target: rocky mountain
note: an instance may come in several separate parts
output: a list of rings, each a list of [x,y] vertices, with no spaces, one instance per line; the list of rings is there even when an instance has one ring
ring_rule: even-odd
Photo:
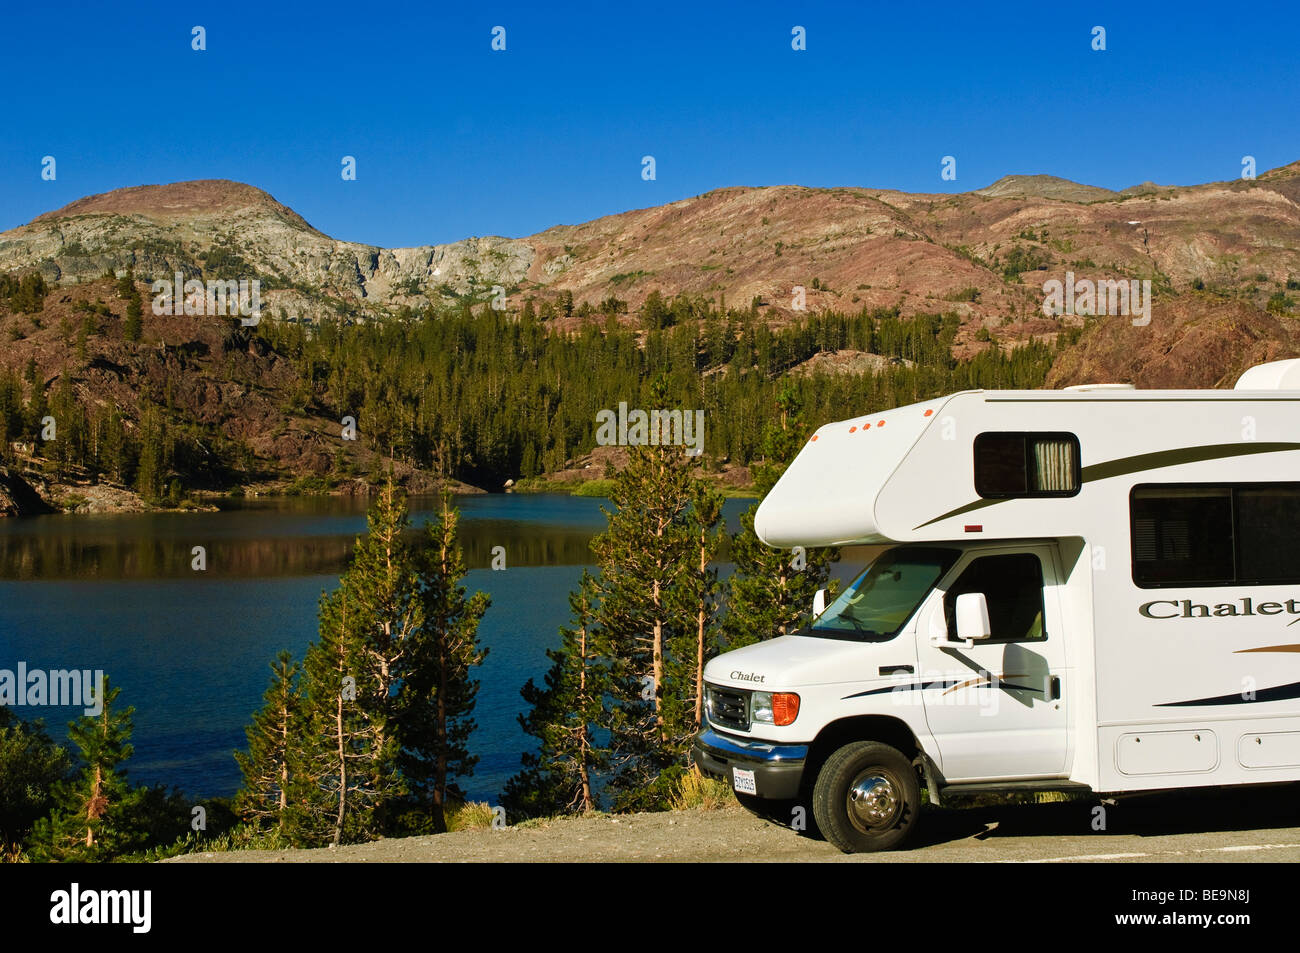
[[[330,303],[367,310],[420,301],[415,285],[424,286],[424,292],[453,297],[500,281],[516,285],[534,258],[527,243],[497,238],[471,239],[447,245],[392,250],[335,240],[317,231],[300,216],[259,189],[231,181],[207,180],[128,188],[84,198],[0,236],[0,271],[38,268],[48,280],[66,283],[88,280],[131,266],[142,279],[171,278],[177,271],[189,278],[259,278],[274,317],[281,311],[310,319],[331,312]]]
[[[1081,203],[1115,198],[1118,193],[1103,188],[1080,184],[1067,179],[1048,175],[1007,175],[983,189],[975,190],[975,194],[993,197],[1039,198]]]
[[[557,226],[526,238],[474,237],[450,244],[390,249],[341,241],[323,234],[263,191],[231,181],[201,181],[123,189],[82,199],[0,235],[0,272],[38,269],[51,281],[67,285],[131,266],[138,277],[260,278],[265,314],[313,320],[335,312],[365,318],[432,301],[486,300],[499,285],[511,307],[572,298],[578,306],[618,299],[632,320],[650,293],[693,295],[745,306],[756,298],[771,321],[784,323],[800,309],[896,308],[904,315],[954,311],[963,323],[955,345],[959,356],[1001,342],[1053,336],[1083,318],[1044,316],[1044,282],[1051,279],[1150,279],[1155,297],[1153,326],[1165,331],[1192,315],[1218,315],[1258,337],[1293,336],[1300,290],[1300,162],[1252,179],[1172,187],[1146,183],[1118,193],[1046,175],[1011,175],[977,191],[951,195],[906,193],[872,188],[735,187],[575,225]],[[1133,366],[1102,356],[1154,349],[1157,333],[1137,335],[1117,316],[1086,332],[1091,350],[1063,361],[1060,380],[1073,380],[1064,368],[1115,378],[1134,371]]]
[[[1045,383],[1051,388],[1080,383],[1110,381],[1130,382],[1141,388],[1231,388],[1240,374],[1253,365],[1300,356],[1300,319],[1263,312],[1241,301],[1225,302],[1203,294],[1172,300],[1161,312],[1161,320],[1146,327],[1136,327],[1126,320],[1091,326],[1074,346],[1059,355]]]

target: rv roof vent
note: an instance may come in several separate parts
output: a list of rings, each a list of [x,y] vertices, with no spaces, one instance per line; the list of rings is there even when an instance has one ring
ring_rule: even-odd
[[[1260,364],[1249,369],[1243,373],[1236,383],[1234,390],[1300,390],[1300,359],[1291,359]]]
[[[1128,383],[1101,383],[1099,384],[1087,384],[1068,386],[1063,389],[1066,391],[1076,392],[1095,391],[1135,390],[1135,385]]]

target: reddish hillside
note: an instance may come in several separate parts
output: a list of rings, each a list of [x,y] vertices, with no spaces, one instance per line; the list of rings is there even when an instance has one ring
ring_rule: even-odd
[[[263,279],[265,313],[311,321],[339,312],[363,318],[450,300],[486,301],[493,287],[504,289],[509,307],[572,300],[576,308],[621,308],[620,320],[634,323],[650,292],[703,298],[745,308],[756,299],[768,321],[784,324],[804,309],[897,308],[903,315],[954,312],[962,323],[953,349],[961,357],[982,349],[990,332],[1002,344],[1053,336],[1082,318],[1043,315],[1044,281],[1067,278],[1149,280],[1155,297],[1151,324],[1143,330],[1117,317],[1089,329],[1080,348],[1063,358],[1055,379],[1143,374],[1168,366],[1175,377],[1218,380],[1266,343],[1288,352],[1300,310],[1300,166],[1298,162],[1263,173],[1254,181],[1235,180],[1191,186],[1140,185],[1118,193],[1045,175],[1012,175],[975,192],[939,196],[863,188],[737,187],[545,231],[524,239],[475,238],[448,245],[385,249],[337,241],[316,231],[291,210],[257,188],[232,182],[206,181],[130,188],[88,197],[0,236],[0,271],[39,269],[49,281],[71,284],[132,265],[141,279],[186,274]],[[1209,370],[1195,371],[1165,354],[1193,326],[1235,328],[1201,350]]]
[[[158,220],[176,220],[204,216],[218,216],[242,210],[256,210],[274,214],[305,229],[311,229],[310,225],[295,212],[272,198],[267,192],[245,184],[227,180],[196,180],[171,184],[128,187],[79,199],[61,208],[38,216],[31,224],[45,223],[78,216],[107,215],[136,216]]]

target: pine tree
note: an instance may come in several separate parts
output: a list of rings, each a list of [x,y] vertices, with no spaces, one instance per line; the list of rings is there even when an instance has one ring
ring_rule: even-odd
[[[374,718],[380,746],[397,731],[398,693],[403,677],[418,665],[418,644],[425,623],[415,554],[402,535],[410,523],[404,494],[392,482],[391,475],[369,510],[367,534],[357,544],[348,570],[341,580],[340,593],[346,596],[355,632],[355,642],[361,653],[361,668],[356,674],[361,702]]]
[[[133,752],[129,739],[133,729],[133,706],[118,711],[115,707],[120,691],[105,678],[102,687],[103,694],[102,711],[97,715],[83,717],[69,725],[69,740],[78,748],[83,767],[73,781],[60,786],[56,793],[57,806],[50,816],[36,823],[32,837],[32,857],[41,861],[91,861],[112,856],[122,842],[121,810],[129,794],[125,771],[119,767]]]
[[[4,437],[0,444],[0,456],[8,456],[10,449],[9,442],[17,438],[24,430],[22,383],[18,374],[12,370],[0,369],[0,437]]]
[[[690,692],[669,656],[670,648],[690,626],[691,619],[682,612],[679,588],[689,567],[692,539],[689,523],[692,478],[683,448],[669,445],[632,446],[628,466],[616,477],[610,497],[617,509],[606,512],[609,528],[591,542],[601,571],[598,625],[609,637],[613,657],[609,718],[614,775],[609,784],[616,793],[616,807],[658,806],[675,769],[683,765],[690,729],[680,700]],[[661,379],[651,389],[651,407],[666,406],[666,386]]]
[[[531,710],[517,717],[524,732],[538,741],[538,751],[522,755],[522,770],[507,782],[502,801],[511,817],[531,817],[590,812],[600,807],[596,784],[608,763],[608,750],[598,741],[604,721],[604,699],[610,691],[609,650],[603,633],[595,625],[597,590],[596,580],[585,570],[578,588],[569,597],[573,626],[560,629],[561,645],[546,652],[552,664],[545,676],[545,687],[538,687],[531,678],[520,691]]]
[[[49,412],[48,399],[45,390],[44,376],[41,372],[34,358],[29,358],[24,375],[30,389],[30,396],[27,403],[25,432],[37,438],[35,442],[38,454],[43,443],[39,438],[43,428],[43,421]]]
[[[328,835],[332,843],[365,838],[388,830],[407,788],[397,762],[405,743],[399,719],[412,683],[419,677],[425,620],[417,558],[402,535],[409,522],[405,497],[389,479],[368,513],[366,537],[358,540],[351,561],[336,591],[322,600],[319,641],[310,648],[304,663],[306,730],[288,756],[290,774],[300,765],[302,777],[289,780],[298,800],[290,812],[291,828],[306,839]]]
[[[55,806],[54,793],[67,779],[72,766],[65,749],[53,741],[40,720],[28,722],[18,719],[7,706],[0,706],[0,863],[21,858],[21,846],[35,824]]]
[[[243,786],[235,798],[234,809],[244,818],[255,822],[270,821],[283,831],[290,787],[290,767],[292,746],[300,733],[301,702],[298,686],[299,668],[288,651],[281,651],[272,667],[272,681],[264,695],[265,705],[246,729],[248,751],[234,753],[243,777]]]
[[[129,266],[123,275],[116,279],[116,290],[119,297],[127,300],[135,294],[134,276],[133,267]]]
[[[827,584],[831,563],[838,559],[838,549],[807,550],[801,554],[767,547],[754,533],[755,505],[740,515],[741,529],[731,540],[731,554],[736,567],[729,586],[728,610],[723,625],[728,650],[769,638],[792,633],[808,621],[815,592]],[[761,495],[768,493],[808,437],[800,414],[801,404],[793,385],[786,385],[777,398],[779,413],[777,421],[768,427],[764,437],[765,463],[754,468],[755,484]]]
[[[478,684],[469,674],[487,653],[477,645],[477,627],[490,601],[483,593],[468,598],[461,583],[466,571],[456,536],[457,514],[445,496],[442,516],[428,525],[425,542],[417,551],[402,536],[409,522],[405,497],[389,480],[369,511],[367,528],[336,590],[321,599],[318,640],[308,648],[296,699],[289,657],[281,655],[265,709],[248,729],[250,750],[240,761],[247,780],[239,804],[249,816],[275,817],[294,843],[347,843],[402,829],[446,830],[444,811],[449,800],[464,797],[455,779],[471,774],[476,761],[467,748]]]
[[[368,710],[358,674],[366,667],[366,653],[357,636],[358,626],[344,585],[321,600],[318,640],[309,647],[303,663],[303,727],[289,755],[289,789],[284,827],[295,843],[311,846],[346,843],[368,839],[381,832],[377,812],[403,791],[396,768],[397,740],[382,731],[373,712]]]
[[[84,364],[88,359],[88,339],[90,334],[95,330],[93,322],[88,314],[84,319],[78,330],[76,340],[76,356],[78,361]]]
[[[98,438],[98,465],[102,472],[119,484],[125,482],[128,453],[128,439],[121,415],[117,410],[113,409],[100,418],[97,428]]]
[[[140,425],[140,444],[136,480],[138,490],[145,499],[152,501],[159,499],[162,495],[166,475],[171,466],[173,447],[166,423],[160,411],[153,407],[148,407],[143,413]]]
[[[51,456],[57,478],[62,478],[71,466],[84,462],[87,424],[84,410],[76,399],[69,374],[66,370],[61,374],[49,409],[56,422],[56,433]]]
[[[127,301],[123,331],[124,337],[128,342],[135,342],[141,340],[143,324],[142,320],[143,308],[142,296],[135,284],[133,268],[128,267],[124,275],[116,281],[117,296]]]
[[[129,342],[137,342],[141,339],[143,326],[142,315],[142,301],[138,292],[127,299],[126,311],[123,329],[124,338]]]
[[[473,716],[479,685],[471,671],[483,662],[488,650],[479,646],[477,628],[490,603],[489,595],[478,591],[468,598],[462,582],[467,572],[457,534],[459,512],[450,505],[450,495],[444,491],[440,515],[428,522],[420,562],[422,630],[412,645],[400,701],[401,764],[410,792],[409,805],[438,832],[446,831],[445,812],[450,801],[465,798],[456,779],[471,776],[478,759],[468,750],[468,738],[476,726]]]
[[[720,528],[723,498],[717,490],[703,480],[696,480],[692,488],[692,505],[689,525],[691,536],[690,569],[684,576],[681,592],[682,610],[692,623],[681,635],[672,653],[676,680],[690,688],[690,694],[678,700],[687,708],[680,717],[688,722],[692,731],[698,731],[702,725],[704,704],[703,673],[706,662],[717,654],[719,637],[719,606],[721,590],[717,568],[711,565],[721,546],[726,531]]]

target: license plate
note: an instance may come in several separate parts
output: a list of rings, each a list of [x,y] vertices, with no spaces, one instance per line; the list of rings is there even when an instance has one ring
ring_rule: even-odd
[[[742,793],[757,795],[755,775],[754,770],[746,770],[733,767],[733,787],[735,791]]]

